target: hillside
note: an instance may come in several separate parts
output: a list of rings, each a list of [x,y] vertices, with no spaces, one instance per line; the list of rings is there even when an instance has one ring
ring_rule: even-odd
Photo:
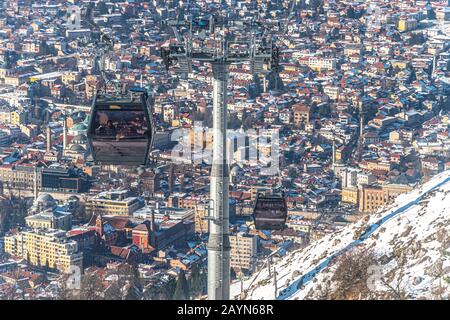
[[[352,252],[363,254],[371,251],[378,261],[366,269],[368,295],[351,298],[396,298],[395,293],[401,291],[407,299],[435,299],[450,296],[450,170],[436,176],[428,182],[409,193],[399,196],[393,204],[376,213],[365,217],[356,223],[341,229],[335,233],[326,236],[307,247],[293,252],[282,258],[274,258],[271,269],[277,271],[277,299],[318,299],[333,297],[329,293],[339,289],[336,274],[341,261]],[[246,299],[275,299],[274,282],[266,267],[244,281],[246,292]],[[241,287],[240,283],[233,283],[231,290],[232,297],[238,299]],[[352,271],[341,267],[339,273]]]

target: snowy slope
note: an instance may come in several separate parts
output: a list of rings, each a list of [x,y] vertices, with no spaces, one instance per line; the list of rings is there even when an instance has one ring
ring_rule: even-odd
[[[420,187],[407,194],[400,195],[393,204],[378,213],[367,216],[359,221],[332,234],[326,236],[307,247],[291,253],[287,256],[274,261],[277,272],[277,298],[275,294],[273,280],[269,275],[267,268],[263,268],[249,279],[244,281],[244,286],[247,290],[246,299],[293,299],[314,298],[317,285],[332,277],[336,259],[356,247],[363,249],[371,249],[379,256],[392,256],[393,252],[402,251],[407,258],[403,265],[398,265],[395,259],[383,266],[383,274],[393,271],[397,275],[403,275],[402,285],[412,298],[432,298],[431,292],[438,284],[450,293],[450,288],[447,283],[429,275],[430,267],[440,259],[444,260],[444,268],[450,276],[450,259],[443,253],[443,249],[450,250],[444,247],[437,234],[445,230],[450,233],[450,170],[438,175]],[[231,288],[232,298],[239,299],[241,283],[234,283]],[[396,280],[392,279],[393,286]]]

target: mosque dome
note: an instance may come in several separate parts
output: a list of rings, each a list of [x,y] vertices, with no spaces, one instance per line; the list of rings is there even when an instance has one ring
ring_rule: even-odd
[[[33,206],[34,208],[35,209],[41,211],[46,210],[52,208],[54,208],[57,204],[54,198],[49,194],[43,193],[38,196],[34,202]]]
[[[69,147],[70,151],[76,152],[78,153],[82,153],[86,151],[84,147],[78,144],[73,144],[70,148]]]

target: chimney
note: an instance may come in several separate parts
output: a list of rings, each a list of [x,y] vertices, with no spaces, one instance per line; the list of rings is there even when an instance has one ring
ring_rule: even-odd
[[[174,168],[172,163],[169,168],[169,182],[168,180],[169,193],[172,194],[174,190]]]
[[[47,126],[47,129],[46,134],[47,132],[46,141],[46,150],[48,154],[51,150],[52,141],[51,140],[51,130],[49,126]]]
[[[66,149],[67,147],[67,128],[66,119],[66,115],[64,115],[63,124],[63,153]]]
[[[151,214],[150,229],[151,234],[150,235],[150,245],[154,248],[156,248],[156,243],[155,234],[156,230],[155,221],[155,215],[154,210],[151,210]]]

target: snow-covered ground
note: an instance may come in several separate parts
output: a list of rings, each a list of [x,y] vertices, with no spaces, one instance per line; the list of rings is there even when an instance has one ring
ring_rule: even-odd
[[[393,259],[383,267],[382,274],[393,271],[397,277],[403,275],[402,286],[409,294],[411,298],[432,298],[432,290],[441,284],[450,293],[450,288],[446,282],[429,275],[430,267],[440,259],[444,260],[443,265],[450,277],[450,258],[441,251],[448,248],[443,248],[443,244],[438,239],[438,234],[445,230],[450,233],[450,170],[436,176],[428,182],[409,193],[401,195],[396,199],[395,203],[375,214],[369,215],[357,222],[323,238],[302,249],[295,251],[284,257],[274,261],[273,270],[277,270],[277,296],[275,297],[273,278],[269,276],[268,268],[264,268],[257,272],[250,278],[244,281],[244,287],[247,291],[246,299],[303,299],[308,295],[313,298],[317,285],[331,278],[336,267],[335,259],[353,248],[371,249],[379,256],[392,256],[394,252],[403,251],[406,258],[401,266]],[[239,299],[241,284],[237,282],[231,286],[231,297]],[[377,284],[376,290],[383,290]],[[396,282],[395,277],[390,284]]]

